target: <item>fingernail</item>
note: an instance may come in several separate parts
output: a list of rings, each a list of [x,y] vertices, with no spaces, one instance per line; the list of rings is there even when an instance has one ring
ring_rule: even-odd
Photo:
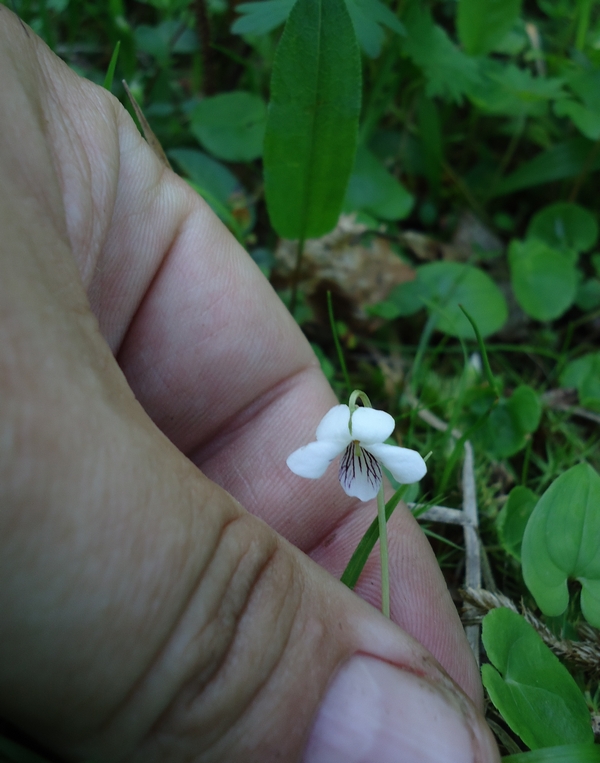
[[[445,695],[448,691],[439,692],[431,682],[372,657],[358,655],[351,658],[334,677],[316,718],[305,754],[304,763],[492,763],[499,760],[488,730],[473,716],[469,723],[460,708],[462,700],[455,702]]]

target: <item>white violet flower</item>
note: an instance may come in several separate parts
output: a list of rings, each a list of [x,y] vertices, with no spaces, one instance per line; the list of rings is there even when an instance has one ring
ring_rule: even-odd
[[[427,468],[424,460],[417,451],[388,444],[384,442],[393,432],[395,425],[393,417],[386,412],[367,407],[358,407],[351,413],[349,406],[343,404],[333,407],[323,418],[316,429],[316,440],[294,451],[287,459],[287,465],[296,475],[311,479],[319,479],[335,457],[343,453],[340,460],[339,479],[344,491],[349,495],[366,502],[376,496],[382,483],[382,464],[398,482],[406,484],[417,482],[425,475]]]

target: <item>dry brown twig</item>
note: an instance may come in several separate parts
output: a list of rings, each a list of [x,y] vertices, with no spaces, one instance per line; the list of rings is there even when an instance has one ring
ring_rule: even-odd
[[[480,588],[467,587],[460,592],[466,605],[462,617],[463,623],[469,625],[480,624],[484,616],[493,609],[504,607],[521,614],[524,618],[538,633],[542,639],[555,655],[571,663],[583,671],[596,677],[600,676],[600,631],[584,623],[578,626],[578,631],[581,641],[575,641],[557,638],[542,621],[521,603],[519,607],[509,598],[502,594],[493,592]]]
[[[478,531],[478,514],[476,498],[476,489],[474,469],[474,455],[472,446],[469,441],[464,441],[464,456],[462,476],[463,510],[452,509],[444,507],[433,507],[418,517],[423,520],[462,524],[465,542],[465,585],[476,589],[481,587],[481,548]],[[411,393],[405,393],[405,397],[409,404],[417,410],[417,415],[424,421],[439,431],[448,431],[448,424],[429,411],[420,407],[418,400]],[[480,637],[480,624],[472,624],[465,627],[467,638],[478,663],[480,651],[479,641]],[[460,439],[462,433],[454,428],[451,435],[456,439]]]

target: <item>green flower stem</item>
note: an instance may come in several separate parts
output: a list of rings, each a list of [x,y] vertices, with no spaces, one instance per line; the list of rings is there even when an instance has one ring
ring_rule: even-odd
[[[381,570],[382,610],[384,616],[390,618],[390,597],[389,566],[387,536],[387,523],[385,503],[383,484],[382,484],[377,495],[378,517],[380,548]]]
[[[357,402],[359,398],[362,402],[364,407],[373,408],[369,398],[363,391],[359,390],[354,390],[350,396],[349,403],[349,407],[351,415],[358,407]]]

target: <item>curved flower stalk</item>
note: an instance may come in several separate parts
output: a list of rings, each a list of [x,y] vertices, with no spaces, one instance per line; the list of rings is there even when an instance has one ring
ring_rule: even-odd
[[[339,479],[343,489],[350,496],[367,501],[377,496],[382,580],[382,612],[389,617],[390,611],[389,573],[385,505],[382,477],[382,466],[386,468],[398,482],[409,484],[419,481],[426,473],[426,462],[416,451],[385,443],[395,428],[394,418],[384,411],[373,409],[368,398],[363,392],[355,390],[350,397],[349,405],[336,405],[326,414],[317,427],[315,441],[296,450],[287,459],[287,464],[291,471],[299,476],[312,479],[320,478],[334,459],[340,454]],[[357,401],[360,397],[366,407],[358,407]]]
[[[419,481],[426,473],[425,461],[416,451],[384,443],[394,430],[395,424],[393,417],[386,412],[368,407],[355,407],[353,411],[348,405],[341,404],[334,407],[323,417],[316,430],[316,441],[302,447],[292,453],[287,460],[288,467],[299,476],[312,479],[320,478],[334,459],[341,454],[339,470],[339,480],[346,493],[363,501],[371,500],[376,496],[382,483],[382,464],[399,483],[410,484]]]

